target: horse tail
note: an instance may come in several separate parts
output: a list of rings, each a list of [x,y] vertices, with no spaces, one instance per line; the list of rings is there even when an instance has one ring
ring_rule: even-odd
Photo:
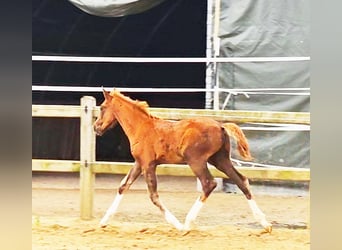
[[[236,140],[237,144],[237,148],[241,156],[246,160],[252,160],[253,158],[251,155],[249,148],[249,145],[247,139],[244,134],[242,130],[239,126],[234,123],[223,123],[222,126],[228,134],[228,135],[232,137]]]

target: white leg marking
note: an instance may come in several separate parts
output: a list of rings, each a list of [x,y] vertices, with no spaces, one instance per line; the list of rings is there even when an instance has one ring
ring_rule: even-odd
[[[182,230],[183,226],[179,221],[168,209],[164,207],[165,212],[164,213],[165,218],[167,222],[173,225],[176,229],[181,230]]]
[[[192,207],[189,211],[186,217],[185,223],[184,226],[184,230],[188,231],[190,228],[191,222],[193,222],[196,218],[198,216],[199,212],[203,206],[204,203],[201,200],[200,202],[200,198],[198,198],[195,202]]]
[[[99,225],[103,227],[107,225],[107,222],[110,216],[114,214],[116,212],[119,205],[123,196],[123,194],[120,194],[118,192],[113,202],[106,212],[103,218],[102,218]]]
[[[125,184],[128,178],[128,174],[121,180],[120,184],[120,188],[123,184]]]
[[[269,222],[268,223],[265,217],[265,214],[260,210],[256,203],[253,199],[249,200],[248,199],[248,203],[253,213],[255,219],[268,231],[270,231],[272,226]]]

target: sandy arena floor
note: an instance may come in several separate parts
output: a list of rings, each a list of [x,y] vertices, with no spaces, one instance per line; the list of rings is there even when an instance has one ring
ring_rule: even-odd
[[[244,196],[240,194],[230,194],[222,192],[214,192],[207,201],[196,220],[195,228],[186,235],[178,231],[166,222],[157,208],[150,202],[142,178],[135,183],[132,188],[124,197],[119,207],[118,213],[110,219],[109,224],[106,228],[99,228],[98,223],[113,199],[121,178],[120,176],[100,176],[96,178],[94,205],[94,219],[85,221],[79,218],[79,200],[78,177],[70,174],[34,174],[32,178],[32,249],[36,250],[47,249],[45,250],[126,249],[194,249],[198,250],[223,249],[285,250],[310,249],[310,195],[272,195],[258,194],[256,198],[260,208],[264,211],[269,221],[273,223],[273,230],[271,234],[265,233],[259,224],[255,222]],[[161,200],[178,219],[183,222],[188,211],[199,194],[196,190],[196,180],[192,178],[177,178],[159,177],[159,192]]]

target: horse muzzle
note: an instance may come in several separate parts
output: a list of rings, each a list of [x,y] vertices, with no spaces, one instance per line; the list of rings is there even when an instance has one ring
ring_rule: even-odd
[[[101,126],[97,126],[96,123],[93,127],[95,132],[97,136],[102,136],[104,132],[105,131],[101,129]]]

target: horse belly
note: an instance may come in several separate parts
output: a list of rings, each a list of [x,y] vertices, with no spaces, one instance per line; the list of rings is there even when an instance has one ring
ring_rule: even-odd
[[[185,163],[183,156],[180,153],[175,143],[171,144],[167,143],[164,142],[164,143],[157,145],[157,147],[155,149],[156,155],[156,159],[159,164],[168,163],[173,164],[171,163],[176,164]]]

